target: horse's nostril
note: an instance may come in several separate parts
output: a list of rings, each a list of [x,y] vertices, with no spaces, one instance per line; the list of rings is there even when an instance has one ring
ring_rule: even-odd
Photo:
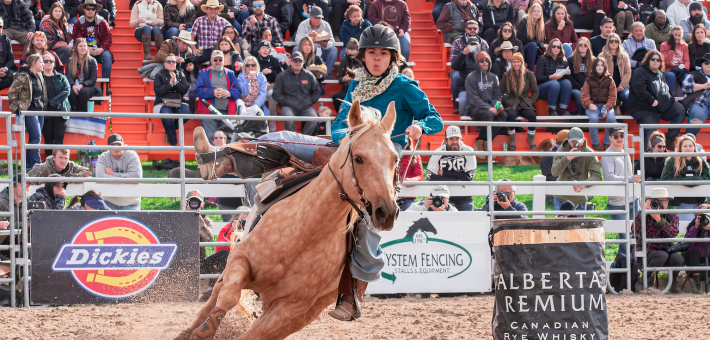
[[[387,214],[385,210],[384,209],[380,207],[375,210],[375,216],[374,216],[376,220],[383,223],[386,219],[387,218]]]

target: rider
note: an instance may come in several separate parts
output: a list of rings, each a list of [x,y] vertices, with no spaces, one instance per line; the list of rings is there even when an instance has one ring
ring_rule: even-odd
[[[392,135],[407,134],[393,139],[395,149],[400,156],[406,143],[406,136],[416,141],[424,134],[436,134],[444,128],[441,117],[416,82],[400,74],[396,63],[400,60],[399,43],[397,35],[391,28],[381,25],[373,25],[361,33],[358,57],[365,67],[355,70],[355,78],[350,87],[336,119],[332,125],[332,142],[339,142],[347,132],[348,115],[352,101],[359,101],[362,108],[378,110],[381,115],[385,113],[390,102],[395,102],[397,116]],[[336,309],[330,312],[330,316],[343,321],[350,321],[360,316],[359,304],[355,300],[351,291],[355,290],[361,301],[368,283],[380,279],[380,272],[384,265],[377,229],[369,230],[361,221],[356,245],[353,250],[351,265],[345,269],[353,274],[353,287],[343,288],[341,283],[341,292]],[[241,153],[237,159],[228,153],[214,152],[202,128],[198,127],[193,134],[195,150],[201,155],[199,168],[204,179],[213,179],[228,173],[236,173],[247,176],[254,168],[247,155]],[[328,139],[301,135],[293,132],[284,131],[263,135],[260,140],[283,147],[296,157],[306,162],[312,162],[314,152],[323,145],[331,143]],[[265,162],[263,158],[257,160],[261,168],[270,169],[289,166],[288,161],[281,163]],[[296,144],[288,142],[303,142],[307,144]],[[274,141],[285,141],[280,143]]]

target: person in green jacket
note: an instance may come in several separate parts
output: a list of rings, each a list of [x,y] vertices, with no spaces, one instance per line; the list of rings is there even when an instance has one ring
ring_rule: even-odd
[[[661,176],[661,181],[688,180],[710,180],[710,173],[708,168],[708,164],[703,157],[697,156],[678,156],[674,157],[668,157],[665,163]],[[706,201],[707,197],[679,197],[670,201],[669,205],[678,207],[680,209],[694,209]],[[692,137],[683,134],[677,141],[676,149],[680,152],[698,152],[696,144]],[[691,213],[687,214],[678,214],[681,221],[688,221],[694,219],[694,214]]]
[[[70,92],[70,83],[64,74],[59,73],[54,71],[54,65],[56,61],[54,54],[46,51],[43,55],[44,66],[42,75],[47,89],[48,102],[45,107],[45,111],[54,111],[69,112],[71,109],[68,99]],[[66,127],[66,122],[70,116],[64,116],[62,117],[45,117],[42,129],[42,134],[46,144],[63,144]],[[45,155],[49,157],[52,153],[52,149],[45,149]]]
[[[659,10],[652,14],[654,21],[646,26],[645,36],[650,39],[654,41],[656,45],[656,50],[660,50],[660,46],[663,42],[667,41],[670,31],[673,26],[667,18],[665,11]]]
[[[596,157],[592,156],[555,156],[551,170],[552,175],[557,177],[557,181],[602,181],[601,167]],[[568,138],[560,147],[556,152],[594,152],[587,145],[583,132],[580,128],[574,127],[568,132]],[[586,210],[586,203],[589,199],[584,195],[555,195],[554,200],[554,210],[559,211],[562,203],[568,200],[575,204],[578,210]],[[579,192],[585,188],[585,185],[573,185],[575,192]]]

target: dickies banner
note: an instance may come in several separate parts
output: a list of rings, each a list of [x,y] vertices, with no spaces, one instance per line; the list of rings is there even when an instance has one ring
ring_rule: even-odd
[[[35,211],[30,215],[32,276],[30,291],[31,303],[42,304],[81,304],[123,302],[171,302],[194,301],[198,298],[199,278],[199,253],[198,214],[194,212],[141,212],[73,211],[56,211]]]
[[[605,298],[607,277],[604,253],[604,230],[603,219],[542,219],[538,220],[518,220],[494,221],[493,236],[495,264],[493,278],[496,295],[492,325],[494,340],[522,339],[533,340],[608,340],[607,308]]]

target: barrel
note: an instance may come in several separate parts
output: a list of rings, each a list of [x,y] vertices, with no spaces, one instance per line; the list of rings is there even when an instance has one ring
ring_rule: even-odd
[[[554,219],[535,219],[495,220],[490,234],[494,257],[494,280],[495,299],[492,331],[494,340],[524,339],[537,340],[565,340],[588,339],[603,340],[608,339],[608,323],[605,296],[607,274],[604,253],[605,243],[604,220],[595,218],[558,218]]]

